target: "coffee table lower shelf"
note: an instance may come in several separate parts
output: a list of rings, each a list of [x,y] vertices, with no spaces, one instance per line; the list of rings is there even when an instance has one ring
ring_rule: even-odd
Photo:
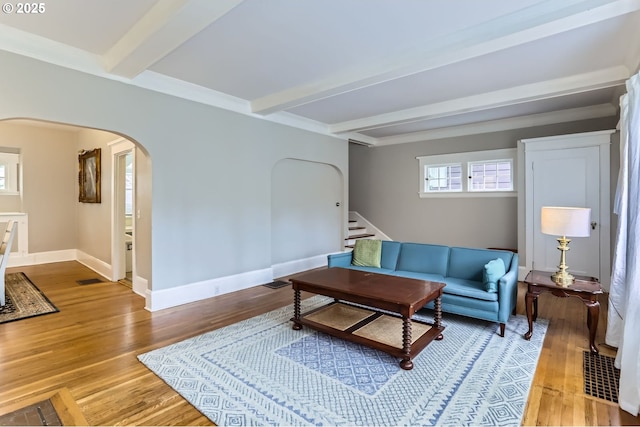
[[[432,341],[442,339],[444,326],[410,319],[404,319],[399,316],[381,312],[371,308],[358,307],[337,301],[303,314],[298,319],[292,318],[294,329],[300,329],[302,325],[338,338],[364,345],[387,353],[402,360],[399,365],[406,370],[412,369],[413,365],[412,359]]]

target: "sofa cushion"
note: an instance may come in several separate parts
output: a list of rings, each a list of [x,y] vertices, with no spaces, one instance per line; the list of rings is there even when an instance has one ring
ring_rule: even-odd
[[[447,284],[443,290],[443,293],[487,301],[498,301],[498,294],[485,291],[484,284],[480,281],[475,281],[471,280],[448,277],[443,281]]]
[[[503,261],[506,269],[509,270],[513,256],[513,252],[508,251],[455,247],[450,248],[449,264],[446,276],[475,281],[482,283],[483,279],[484,267],[489,261],[499,258]]]
[[[395,270],[396,268],[402,242],[394,241],[382,240],[381,268],[386,269]]]
[[[357,270],[362,271],[375,273],[392,275],[395,271],[388,269],[375,267],[359,266],[350,265],[348,268],[353,270]]]
[[[485,264],[483,272],[483,283],[487,292],[497,292],[497,283],[500,278],[505,274],[505,266],[503,261],[500,257]]]
[[[353,250],[352,265],[356,266],[375,267],[381,268],[381,253],[382,251],[381,240],[373,239],[357,240]]]
[[[449,255],[449,247],[440,245],[410,243],[402,243],[397,265],[396,270],[438,274],[445,277],[447,270],[447,262]]]
[[[498,314],[499,305],[498,301],[488,301],[448,294],[442,294],[442,312],[457,314],[490,321],[499,321]],[[434,310],[434,303],[433,301],[424,306],[425,308]],[[428,310],[423,310],[419,311],[429,316]]]
[[[440,282],[444,283],[444,278],[441,274],[425,273],[413,272],[411,271],[397,270],[391,273],[395,276],[421,280],[437,282]]]

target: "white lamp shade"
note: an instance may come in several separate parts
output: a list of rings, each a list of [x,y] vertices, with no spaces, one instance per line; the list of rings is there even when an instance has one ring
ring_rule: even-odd
[[[577,237],[588,237],[590,234],[590,218],[591,208],[561,207],[541,207],[541,229],[542,233],[556,236]]]

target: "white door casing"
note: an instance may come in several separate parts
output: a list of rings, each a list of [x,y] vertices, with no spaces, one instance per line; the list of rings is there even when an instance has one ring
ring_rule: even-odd
[[[608,289],[610,282],[610,202],[609,198],[610,164],[610,136],[614,131],[595,132],[521,140],[518,148],[524,150],[524,173],[525,257],[525,272],[533,269],[549,271],[556,271],[560,258],[557,237],[542,234],[540,230],[540,207],[547,206],[591,207],[591,220],[595,225],[589,237],[572,239],[567,257],[568,270],[575,274],[594,276]]]
[[[111,255],[112,265],[112,275],[111,280],[116,281],[125,277],[126,269],[125,221],[124,191],[124,182],[125,164],[124,159],[127,153],[135,154],[135,145],[130,141],[123,138],[119,138],[108,144],[111,148],[112,164],[112,188],[111,195],[112,199],[111,203],[112,209],[111,219],[112,243]],[[135,248],[134,243],[132,257],[132,274],[134,283],[136,278]],[[135,238],[135,214],[132,223],[134,240]]]

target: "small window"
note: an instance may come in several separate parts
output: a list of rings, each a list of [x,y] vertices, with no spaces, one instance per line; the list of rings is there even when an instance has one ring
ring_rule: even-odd
[[[424,198],[481,197],[516,197],[516,149],[498,149],[492,150],[425,156],[415,157],[419,161],[420,171],[420,178],[419,197]]]
[[[469,162],[469,185],[468,187],[469,191],[513,191],[513,173],[512,160],[508,159],[506,160],[495,160],[476,162]]]
[[[449,192],[462,191],[462,164],[454,164],[452,165],[431,165],[425,166],[425,192]]]
[[[9,153],[0,151],[0,195],[18,195],[20,190],[19,187],[19,154],[15,153]]]

